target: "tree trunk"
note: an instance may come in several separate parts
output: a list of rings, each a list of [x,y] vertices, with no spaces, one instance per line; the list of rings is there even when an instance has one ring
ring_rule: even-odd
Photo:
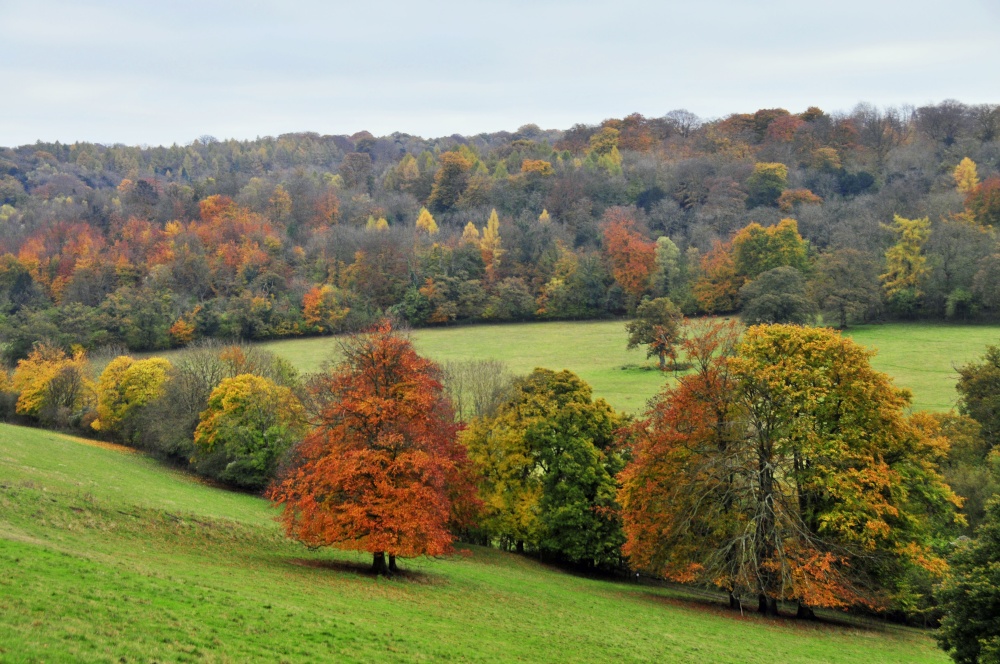
[[[778,616],[777,599],[775,598],[770,598],[762,594],[758,596],[758,611],[761,615]]]
[[[800,601],[797,607],[796,617],[800,619],[815,620],[816,616],[814,612],[811,608]]]
[[[665,353],[661,351],[658,355],[659,363],[659,369],[662,371],[666,369]]]
[[[520,554],[524,554],[524,541],[522,540],[517,540],[516,545],[516,552]]]
[[[388,558],[388,569],[389,573],[398,573],[399,569],[396,562],[396,555],[390,554]]]
[[[377,575],[387,575],[388,573],[386,563],[385,552],[375,552],[373,555],[373,559],[372,572]]]
[[[741,604],[739,599],[735,595],[732,591],[728,592],[729,605],[730,609],[736,610],[741,609]]]

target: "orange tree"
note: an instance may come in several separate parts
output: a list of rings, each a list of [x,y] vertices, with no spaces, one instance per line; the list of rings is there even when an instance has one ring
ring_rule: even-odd
[[[467,515],[475,501],[464,448],[458,444],[452,408],[443,391],[438,366],[417,354],[410,342],[384,321],[367,333],[350,337],[342,343],[342,362],[311,384],[318,422],[297,449],[292,466],[269,492],[269,497],[284,508],[281,516],[287,535],[308,544],[372,552],[374,573],[393,571],[396,556],[440,555],[449,551],[453,538],[450,528]]]
[[[913,580],[941,573],[945,563],[930,548],[935,535],[950,527],[958,501],[936,470],[948,447],[932,420],[923,414],[904,417],[909,394],[892,386],[888,377],[871,369],[868,350],[830,330],[784,325],[752,327],[728,354],[703,352],[726,337],[690,342],[697,369],[655,400],[645,421],[635,427],[634,460],[620,478],[627,554],[635,565],[677,580],[713,584],[735,595],[757,597],[759,611],[775,613],[778,600],[798,601],[801,613],[811,613],[810,607],[914,607]]]

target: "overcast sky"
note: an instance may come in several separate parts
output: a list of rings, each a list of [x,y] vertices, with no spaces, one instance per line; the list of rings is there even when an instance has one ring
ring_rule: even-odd
[[[225,0],[174,1],[0,0],[0,146],[46,141],[183,145],[202,135],[243,139],[299,131],[347,135],[366,129],[377,135],[400,131],[429,137],[514,129],[528,122],[557,129],[637,112],[653,117],[681,107],[708,118],[778,106],[797,112],[815,104],[828,111],[848,111],[860,100],[882,105],[923,104],[954,98],[966,103],[1000,103],[1000,0],[814,0],[590,1],[582,0],[531,0],[500,2]]]

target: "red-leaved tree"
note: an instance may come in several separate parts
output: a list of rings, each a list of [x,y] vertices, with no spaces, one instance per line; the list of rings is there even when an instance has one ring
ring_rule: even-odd
[[[476,500],[464,448],[456,441],[457,429],[450,403],[444,394],[437,365],[417,354],[409,341],[383,322],[365,334],[351,336],[342,345],[342,362],[311,385],[317,406],[318,423],[297,450],[295,464],[269,492],[269,497],[284,508],[281,518],[288,536],[310,545],[372,552],[374,573],[394,572],[396,556],[440,555],[449,552],[453,537],[450,528],[469,515]]]

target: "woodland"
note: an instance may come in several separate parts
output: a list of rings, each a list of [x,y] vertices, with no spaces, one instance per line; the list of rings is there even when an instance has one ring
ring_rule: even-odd
[[[26,357],[36,340],[67,350],[116,346],[144,352],[180,346],[205,338],[253,340],[364,329],[385,312],[414,326],[467,322],[597,318],[631,314],[644,297],[668,296],[686,314],[738,312],[775,291],[790,312],[757,311],[752,319],[811,317],[818,311],[834,326],[889,317],[970,319],[995,318],[1000,308],[1000,261],[993,226],[1000,218],[1000,108],[947,102],[919,108],[878,108],[862,103],[849,113],[768,109],[707,121],[681,110],[656,119],[635,115],[556,131],[526,125],[517,131],[426,139],[402,134],[331,136],[303,133],[241,141],[202,137],[185,146],[155,147],[54,143],[0,149],[0,338],[7,363]]]
[[[284,533],[308,546],[366,551],[375,574],[398,575],[402,559],[450,553],[456,540],[496,547],[594,573],[639,570],[655,578],[715,589],[738,611],[748,602],[772,617],[791,606],[799,618],[816,618],[816,610],[848,610],[941,626],[938,640],[957,662],[997,662],[1000,632],[985,616],[998,599],[996,544],[1000,516],[999,349],[959,368],[957,413],[911,412],[911,395],[870,366],[871,352],[831,328],[890,319],[993,320],[1000,312],[1000,107],[945,102],[920,108],[882,109],[862,103],[849,113],[768,109],[709,121],[679,110],[657,119],[634,115],[556,132],[528,125],[515,132],[441,138],[293,135],[239,142],[202,137],[183,148],[40,144],[0,150],[0,345],[10,371],[0,369],[0,406],[6,418],[93,435],[144,451],[228,486],[265,495],[280,507]],[[641,347],[675,378],[635,416],[617,412],[572,371],[539,368],[517,377],[489,357],[441,367],[418,354],[399,326],[626,317],[627,347]],[[339,333],[339,355],[320,372],[302,377],[287,360],[247,341]],[[185,348],[169,358],[129,353]]]

